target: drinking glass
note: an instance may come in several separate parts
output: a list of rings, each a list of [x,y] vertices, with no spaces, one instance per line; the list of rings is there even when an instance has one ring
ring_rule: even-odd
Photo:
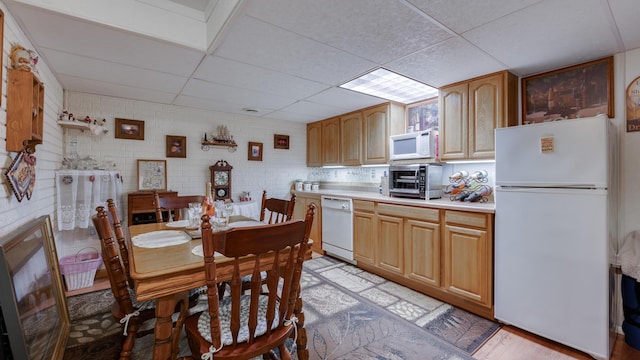
[[[199,222],[200,222],[201,213],[202,209],[202,204],[198,203],[189,203],[189,226],[192,227],[198,227],[200,226]]]

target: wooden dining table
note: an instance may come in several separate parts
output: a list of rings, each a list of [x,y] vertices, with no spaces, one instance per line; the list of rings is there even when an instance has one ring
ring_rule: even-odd
[[[181,303],[181,317],[186,316],[188,303],[187,299],[189,290],[205,286],[204,260],[202,256],[196,255],[191,250],[202,245],[200,237],[185,243],[163,247],[148,248],[135,246],[132,241],[135,236],[163,230],[181,230],[177,228],[169,227],[167,223],[149,223],[129,226],[129,257],[130,273],[134,283],[138,301],[155,299],[156,303],[156,321],[154,331],[155,341],[153,353],[153,360],[164,360],[172,358],[172,340],[181,333],[182,328],[174,327],[171,317],[175,311],[177,303]],[[296,345],[299,359],[306,360],[308,356],[306,332],[304,325],[304,314],[302,310],[302,301],[299,296],[294,310],[298,319]],[[219,282],[227,281],[231,279],[233,263],[228,257],[216,257],[217,268],[216,273]],[[263,224],[243,216],[231,216],[229,222],[251,221],[256,224]],[[240,265],[241,269],[246,268],[246,275],[251,275],[251,267]],[[253,256],[247,256],[245,264],[250,264],[253,260]],[[306,258],[311,259],[310,246]]]

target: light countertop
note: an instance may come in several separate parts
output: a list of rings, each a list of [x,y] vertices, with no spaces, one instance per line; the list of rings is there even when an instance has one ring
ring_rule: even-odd
[[[450,201],[448,195],[443,195],[443,198],[439,199],[424,200],[407,198],[385,196],[375,192],[343,190],[326,189],[321,189],[317,191],[294,191],[296,195],[305,197],[326,195],[327,196],[346,197],[355,200],[365,200],[383,203],[442,209],[468,211],[484,213],[495,213],[495,203],[491,202],[484,203],[476,202],[472,202]]]

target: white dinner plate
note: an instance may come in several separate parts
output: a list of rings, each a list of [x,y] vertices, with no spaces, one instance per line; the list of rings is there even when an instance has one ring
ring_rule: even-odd
[[[132,243],[136,246],[146,248],[156,248],[177,245],[191,241],[191,237],[185,232],[181,230],[162,230],[160,231],[156,231],[145,233],[132,237]]]
[[[265,223],[253,220],[254,221],[241,221],[229,223],[228,226],[229,228],[233,228],[248,227],[265,225]]]
[[[192,254],[196,255],[197,256],[203,257],[203,248],[201,244],[199,245],[197,245],[192,248]],[[223,257],[223,255],[221,253],[217,252],[216,251],[214,257]]]
[[[189,224],[189,220],[180,220],[178,221],[168,222],[166,225],[166,227],[171,228],[180,228],[187,227]]]

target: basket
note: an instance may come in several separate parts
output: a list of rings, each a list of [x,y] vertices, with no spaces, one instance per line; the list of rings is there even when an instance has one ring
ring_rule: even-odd
[[[93,285],[96,272],[102,262],[101,256],[95,248],[87,247],[80,250],[74,255],[61,258],[59,262],[61,272],[64,276],[67,290],[74,290],[89,287]],[[87,249],[94,250],[90,253],[81,253],[82,251]]]

